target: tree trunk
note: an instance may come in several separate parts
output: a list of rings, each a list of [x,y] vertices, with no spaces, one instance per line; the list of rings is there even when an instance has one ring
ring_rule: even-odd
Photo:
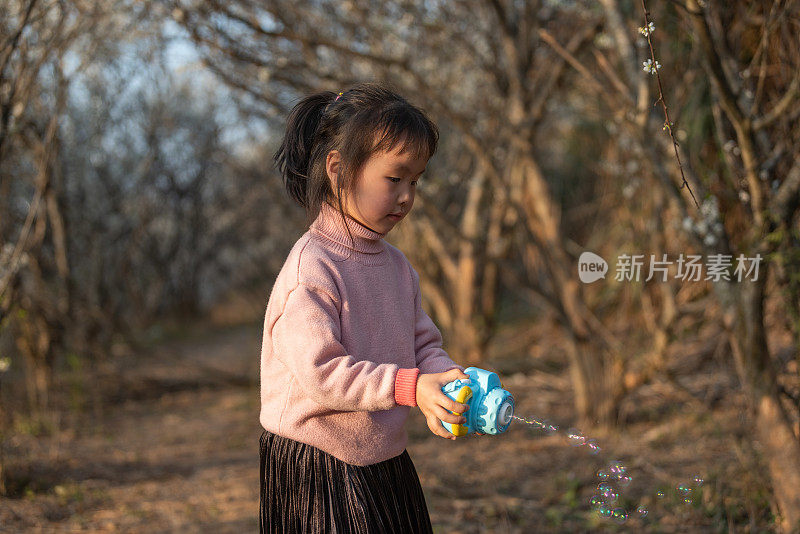
[[[598,425],[603,426],[613,422],[616,411],[616,407],[611,393],[612,387],[607,367],[604,363],[601,352],[587,340],[582,340],[570,335],[570,342],[568,346],[568,355],[570,366],[570,374],[574,391],[574,400],[576,411],[582,425],[591,427]]]
[[[430,220],[430,224],[419,224],[419,231],[437,259],[447,290],[443,291],[424,279],[424,273],[420,273],[420,285],[424,297],[432,303],[437,321],[446,332],[448,353],[456,360],[468,365],[480,365],[484,360],[491,333],[490,324],[494,310],[494,301],[486,296],[494,293],[496,286],[496,275],[486,271],[491,263],[485,260],[491,255],[484,248],[491,246],[491,240],[483,237],[488,231],[483,207],[486,199],[486,171],[478,167],[469,181],[467,195],[460,223],[456,225],[444,220],[442,216],[423,194],[419,193],[419,205]],[[500,222],[489,220],[489,228],[496,228]],[[503,214],[492,212],[499,217]]]
[[[518,170],[524,178],[522,186],[522,204],[529,215],[527,225],[538,243],[529,243],[527,251],[539,255],[549,274],[558,305],[562,323],[568,332],[570,341],[568,356],[575,397],[576,411],[583,424],[611,424],[614,420],[622,390],[621,358],[607,345],[605,336],[588,320],[591,313],[586,307],[575,264],[570,258],[565,248],[562,234],[559,208],[553,200],[546,182],[536,162],[528,157],[521,157]]]
[[[800,446],[792,430],[790,421],[776,392],[762,392],[757,399],[755,420],[756,424],[756,437],[762,448],[767,467],[771,475],[774,493],[781,515],[778,523],[782,532],[800,532]]]
[[[791,421],[782,404],[777,386],[777,378],[768,349],[763,314],[767,268],[763,266],[756,281],[744,281],[725,284],[723,299],[729,304],[725,318],[725,325],[729,335],[735,363],[751,414],[755,423],[756,440],[760,445],[773,486],[773,491],[780,514],[778,525],[782,532],[796,532],[800,530],[800,443],[793,431]]]

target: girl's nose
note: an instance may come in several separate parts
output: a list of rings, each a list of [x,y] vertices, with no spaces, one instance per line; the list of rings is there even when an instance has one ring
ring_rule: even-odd
[[[413,191],[409,188],[407,188],[403,190],[403,191],[400,195],[398,201],[399,204],[409,204],[411,200],[412,198],[413,200]]]

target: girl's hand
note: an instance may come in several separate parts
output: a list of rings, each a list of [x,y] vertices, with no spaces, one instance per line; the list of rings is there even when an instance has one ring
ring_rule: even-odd
[[[451,411],[461,414],[467,411],[470,406],[456,402],[443,393],[441,389],[444,385],[457,379],[471,379],[468,375],[456,368],[443,373],[420,374],[417,379],[416,392],[416,403],[426,418],[429,429],[435,434],[444,438],[455,440],[456,436],[450,433],[441,425],[440,420],[452,424],[462,424],[466,422],[466,418],[462,415],[454,415]]]

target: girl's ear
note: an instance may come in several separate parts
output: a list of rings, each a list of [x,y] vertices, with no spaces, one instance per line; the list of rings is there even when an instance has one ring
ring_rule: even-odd
[[[335,193],[337,185],[337,180],[341,163],[341,158],[338,150],[332,150],[327,154],[326,161],[326,171],[332,187],[332,189]]]

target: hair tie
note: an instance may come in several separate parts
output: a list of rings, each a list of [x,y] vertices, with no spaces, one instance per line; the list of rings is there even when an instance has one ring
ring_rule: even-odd
[[[339,92],[334,101],[337,101],[339,98],[343,93],[344,92]]]

